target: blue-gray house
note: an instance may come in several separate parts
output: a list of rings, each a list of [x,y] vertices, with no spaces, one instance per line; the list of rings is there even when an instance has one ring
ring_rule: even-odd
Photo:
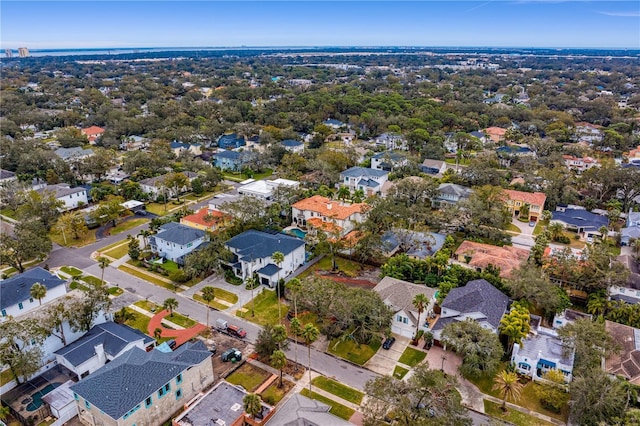
[[[160,227],[157,234],[150,237],[149,242],[152,252],[165,259],[173,261],[180,265],[184,265],[185,257],[197,248],[205,243],[207,239],[205,231],[174,222],[170,222]]]
[[[221,136],[218,140],[218,147],[224,149],[236,149],[242,147],[246,145],[246,141],[244,136],[237,135],[235,132],[231,134],[226,134]]]
[[[224,170],[238,171],[242,169],[244,159],[243,153],[235,151],[229,151],[225,150],[214,154],[212,158],[214,166]]]
[[[557,211],[553,212],[551,223],[555,222],[560,223],[568,230],[575,232],[590,243],[595,237],[601,237],[599,229],[603,227],[607,227],[609,223],[608,217],[599,215],[582,209],[572,209],[559,206]]]

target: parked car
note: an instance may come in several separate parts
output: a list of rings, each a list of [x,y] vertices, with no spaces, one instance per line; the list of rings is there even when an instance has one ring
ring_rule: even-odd
[[[242,354],[238,349],[234,348],[231,348],[222,353],[221,358],[223,362],[231,361],[232,362],[236,362],[241,360],[242,358]]]
[[[396,338],[392,336],[390,337],[389,337],[384,341],[382,346],[384,350],[389,350],[391,346],[395,343]]]
[[[530,227],[534,227],[536,226],[536,222],[534,221],[530,221],[529,224]]]

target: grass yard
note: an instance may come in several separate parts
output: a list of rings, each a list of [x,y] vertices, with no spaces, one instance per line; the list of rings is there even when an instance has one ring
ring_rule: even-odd
[[[339,270],[349,277],[357,277],[362,269],[362,265],[360,263],[339,257],[335,258]],[[315,271],[330,271],[332,267],[332,263],[331,256],[325,256],[315,264],[300,275],[299,278],[303,279],[315,273]]]
[[[305,388],[300,393],[305,396],[319,401],[326,404],[330,406],[331,408],[329,412],[343,419],[348,421],[355,412],[356,411],[339,403],[314,392],[309,392],[309,389]]]
[[[70,288],[71,290],[78,289],[84,291],[88,291],[89,289],[88,287],[76,281],[72,281],[70,284]]]
[[[88,275],[80,278],[80,280],[81,280],[89,284],[96,286],[98,286],[102,285],[102,281],[98,278],[94,276],[90,275]]]
[[[342,384],[336,381],[323,376],[318,376],[312,380],[312,385],[352,403],[360,405],[364,396],[363,393],[355,389]]]
[[[136,302],[135,301],[134,305],[145,310],[149,312],[154,313],[162,309],[161,308],[160,306],[154,303],[147,300],[141,300]]]
[[[280,402],[285,395],[294,387],[294,383],[284,380],[282,388],[278,388],[279,380],[278,378],[260,394],[260,395],[264,402],[273,406]]]
[[[123,257],[128,254],[128,245],[129,244],[125,243],[123,244],[115,247],[107,251],[101,251],[102,254],[106,256],[110,257],[114,259],[119,259]]]
[[[72,235],[67,235],[66,238],[67,243],[65,244],[64,238],[62,234],[53,231],[49,233],[50,239],[55,243],[62,246],[69,247],[80,247],[96,242],[96,237],[95,233],[96,229],[91,229],[93,230],[88,230],[85,234],[78,239],[74,239]]]
[[[110,235],[116,235],[123,232],[149,222],[149,219],[139,218],[137,219],[133,219],[120,223],[116,226],[110,229]]]
[[[147,316],[132,309],[127,307],[125,308],[128,313],[132,314],[132,319],[125,322],[125,324],[140,331],[145,334],[149,333],[148,332],[148,327],[151,317]]]
[[[196,321],[174,311],[173,314],[168,315],[163,318],[183,328],[189,328],[197,324],[197,321]]]
[[[216,302],[215,300],[208,303],[204,300],[200,294],[193,294],[193,299],[204,304],[209,306],[212,308],[219,310],[224,310],[230,308],[227,305]]]
[[[508,409],[507,413],[503,413],[501,409],[501,405],[484,399],[484,404],[485,412],[488,416],[508,422],[518,426],[542,426],[553,425],[553,424],[542,420],[535,417],[518,411],[513,409]]]
[[[242,173],[233,173],[226,171],[222,173],[224,178],[233,181],[240,182],[250,178],[257,180],[265,179],[273,174],[273,170],[267,168],[266,171],[262,173],[254,173],[251,177],[246,174]]]
[[[238,301],[238,296],[235,294],[226,290],[219,288],[215,287],[215,298],[223,300],[229,303],[234,304]]]
[[[233,384],[242,386],[247,392],[252,392],[256,389],[270,377],[270,373],[257,367],[245,362],[242,366],[225,379],[227,381]]]
[[[122,288],[118,287],[110,287],[108,290],[109,295],[116,296],[116,297],[122,295],[124,291]]]
[[[2,386],[14,380],[16,378],[15,377],[10,369],[6,369],[0,373],[0,386]]]
[[[143,272],[126,265],[122,265],[117,268],[131,275],[135,276],[151,283],[170,290],[175,292],[176,288],[172,283],[166,282],[157,278],[152,275]],[[177,292],[181,291],[180,287],[178,287]]]
[[[364,344],[357,344],[354,340],[348,339],[341,341],[337,338],[331,340],[328,350],[330,353],[360,365],[364,365],[377,351],[381,345],[380,341],[376,341],[368,345]]]
[[[154,202],[152,203],[147,204],[145,209],[149,212],[158,216],[163,216],[167,214],[171,213],[172,209],[174,208],[178,209],[182,206],[175,207],[171,203],[167,203],[166,210],[165,212],[165,205],[161,203],[156,203]]]
[[[242,312],[238,310],[237,315],[249,321],[262,325],[278,323],[278,311],[277,296],[275,291],[263,289],[254,299],[255,305],[255,316],[251,316],[252,301],[250,301],[242,307],[247,311]],[[288,306],[282,302],[281,307],[282,316],[285,317],[288,311]]]
[[[128,240],[127,239],[123,239],[123,240],[118,241],[102,248],[99,250],[101,254],[102,253],[108,251],[117,247],[124,244],[125,246],[128,244]]]
[[[403,353],[399,360],[400,363],[413,367],[417,365],[425,359],[426,353],[416,349],[409,347],[407,347]]]
[[[515,225],[513,223],[509,223],[506,227],[506,231],[510,232],[516,235],[518,235],[521,233],[520,228],[519,228]]]
[[[8,217],[15,220],[16,218],[17,220],[17,213],[13,210],[9,208],[3,208],[5,209],[0,209],[0,215]]]
[[[73,277],[78,277],[82,276],[83,272],[80,270],[74,267],[70,266],[64,266],[60,268],[61,271]]]
[[[161,268],[168,272],[173,272],[179,270],[179,268],[178,264],[174,262],[169,260],[165,260],[161,265],[160,263]]]
[[[393,376],[393,377],[397,379],[402,380],[404,377],[409,371],[409,370],[402,367],[396,365],[394,369]]]

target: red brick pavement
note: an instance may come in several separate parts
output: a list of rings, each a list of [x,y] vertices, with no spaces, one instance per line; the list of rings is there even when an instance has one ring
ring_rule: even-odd
[[[188,341],[206,329],[205,325],[199,323],[187,329],[174,330],[165,327],[161,324],[162,320],[165,316],[169,315],[169,311],[163,310],[152,317],[148,326],[148,334],[153,337],[155,328],[162,328],[162,337],[170,337],[175,339],[177,346],[179,346]],[[168,318],[169,322],[172,319]]]

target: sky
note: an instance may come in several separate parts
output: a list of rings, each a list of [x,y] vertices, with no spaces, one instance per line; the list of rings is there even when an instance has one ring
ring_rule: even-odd
[[[0,45],[2,49],[24,47],[32,49],[82,48],[185,47],[291,46],[444,46],[513,47],[640,48],[640,1],[487,0],[479,1],[340,1],[155,1],[13,1],[1,0],[0,5]]]

